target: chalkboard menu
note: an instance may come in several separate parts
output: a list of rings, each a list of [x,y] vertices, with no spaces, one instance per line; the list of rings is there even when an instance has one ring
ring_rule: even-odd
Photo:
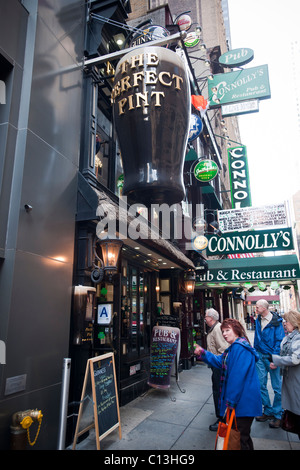
[[[119,427],[119,436],[121,440],[121,429],[119,407],[116,380],[114,357],[113,353],[108,353],[88,360],[79,411],[73,446],[74,450],[76,446],[77,438],[82,434],[95,427],[97,449],[100,450],[100,440],[114,430]],[[87,404],[92,404],[93,413],[88,414],[87,410],[92,407],[88,407]]]
[[[163,326],[178,327],[179,323],[179,319],[178,316],[166,315],[161,315],[157,317],[157,321],[158,325]]]
[[[163,326],[155,326],[152,331],[152,336],[150,358],[150,374],[148,384],[149,385],[155,388],[159,388],[166,389],[170,387],[170,383],[171,369],[177,352],[180,336],[180,332],[179,328]]]
[[[115,386],[113,365],[113,361],[111,357],[105,359],[94,363],[94,370],[93,368],[95,390],[96,396],[99,435],[100,437],[119,422],[117,405],[117,398]]]

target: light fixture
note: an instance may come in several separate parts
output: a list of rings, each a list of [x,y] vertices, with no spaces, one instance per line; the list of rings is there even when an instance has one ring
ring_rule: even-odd
[[[189,270],[184,272],[184,279],[185,289],[188,295],[189,294],[193,294],[194,292],[196,278],[196,274],[194,270],[192,269]]]
[[[120,34],[117,34],[113,37],[118,46],[122,46],[123,45],[125,41],[125,37],[123,33],[118,33]]]
[[[123,241],[119,239],[105,239],[101,240],[97,240],[95,246],[94,252],[97,259],[100,263],[100,268],[96,264],[91,276],[94,283],[100,283],[103,279],[105,275],[108,281],[112,282],[113,275],[117,273],[118,267],[118,262],[120,253],[123,243]],[[102,254],[102,260],[100,255]]]
[[[202,30],[201,26],[199,25],[197,25],[195,29],[196,30],[196,34],[200,37]]]

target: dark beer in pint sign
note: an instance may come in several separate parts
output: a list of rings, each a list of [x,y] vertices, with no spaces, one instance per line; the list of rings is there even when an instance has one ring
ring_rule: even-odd
[[[124,173],[123,195],[131,195],[139,202],[146,204],[165,202],[171,204],[179,202],[184,198],[183,169],[185,153],[189,130],[190,108],[190,89],[185,67],[181,58],[175,52],[161,47],[149,46],[135,49],[124,56],[117,65],[114,86],[112,92],[112,98],[115,126],[121,151]]]

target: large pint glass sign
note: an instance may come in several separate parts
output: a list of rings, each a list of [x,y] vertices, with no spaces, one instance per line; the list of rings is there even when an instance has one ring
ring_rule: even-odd
[[[179,202],[184,198],[183,171],[184,159],[189,130],[190,108],[190,94],[189,83],[184,64],[179,56],[175,52],[161,47],[149,46],[133,50],[124,56],[120,61],[117,66],[112,96],[114,120],[122,156],[124,175],[123,194],[135,197],[136,201],[147,204],[163,202],[171,204]]]

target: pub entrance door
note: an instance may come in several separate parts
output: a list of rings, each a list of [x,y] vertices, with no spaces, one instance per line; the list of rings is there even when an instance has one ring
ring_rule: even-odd
[[[150,346],[151,332],[155,315],[156,302],[153,293],[155,293],[155,280],[156,273],[125,261],[122,268],[120,331],[120,404],[122,405],[135,398],[147,389],[147,382],[149,374]]]

